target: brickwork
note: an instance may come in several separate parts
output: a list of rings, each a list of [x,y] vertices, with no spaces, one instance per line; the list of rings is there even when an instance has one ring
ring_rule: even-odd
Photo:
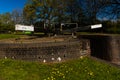
[[[112,61],[113,63],[117,63],[120,64],[120,36],[111,36],[110,39],[110,46],[111,48],[109,53],[112,55]]]
[[[90,55],[90,44],[88,40],[86,40],[80,39],[82,40],[73,41],[63,42],[65,41],[61,42],[53,42],[37,43],[0,43],[0,58],[8,58],[20,60],[36,61],[41,61],[41,62],[45,60],[45,61],[50,62],[56,62],[58,57],[62,58],[61,59],[61,60],[65,60],[78,58],[82,55]]]
[[[82,38],[90,40],[90,44],[91,50],[90,48],[91,52],[91,55],[95,57],[103,59],[109,61],[113,63],[115,63],[119,65],[120,65],[120,36],[118,35],[111,35],[107,34],[109,35],[83,35],[79,36],[82,37]]]

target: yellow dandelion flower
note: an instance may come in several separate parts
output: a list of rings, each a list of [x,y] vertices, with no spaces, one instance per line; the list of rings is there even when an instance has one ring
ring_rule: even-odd
[[[109,71],[106,72],[109,73]]]
[[[62,77],[65,78],[65,76]]]
[[[47,79],[50,80],[49,76]]]
[[[93,76],[93,72],[91,72],[87,73],[91,76]]]
[[[57,73],[60,73],[58,70]]]
[[[72,71],[73,69],[74,68],[69,69]]]
[[[53,76],[50,77],[53,78]]]
[[[68,71],[65,72],[68,73]]]

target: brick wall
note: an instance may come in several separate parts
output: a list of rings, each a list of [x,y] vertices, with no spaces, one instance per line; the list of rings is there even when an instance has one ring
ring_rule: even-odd
[[[99,58],[109,61],[113,63],[115,63],[119,65],[120,65],[120,36],[118,35],[108,35],[110,34],[106,35],[108,34],[104,35],[98,35],[94,34],[96,35],[81,35],[78,37],[90,40],[91,55],[96,57]]]
[[[110,40],[110,48],[109,52],[112,56],[111,59],[112,57],[112,62],[115,63],[116,63],[120,65],[120,36],[111,36],[109,40]]]
[[[0,58],[8,58],[20,60],[36,61],[40,61],[41,62],[45,60],[45,61],[50,62],[56,62],[59,56],[62,59],[60,60],[65,60],[78,58],[82,55],[90,55],[90,45],[89,40],[83,39],[81,39],[76,41],[60,42],[52,42],[46,43],[48,42],[44,43],[0,43]]]

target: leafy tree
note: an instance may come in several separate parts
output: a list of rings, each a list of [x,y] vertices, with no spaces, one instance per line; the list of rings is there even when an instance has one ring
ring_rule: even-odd
[[[24,15],[26,20],[30,23],[30,22],[34,23],[40,21],[48,24],[47,30],[48,28],[48,30],[52,29],[51,23],[56,22],[56,21],[60,23],[61,21],[62,23],[64,13],[66,12],[64,12],[65,8],[65,0],[33,0],[29,1],[26,5],[24,9]]]
[[[11,18],[11,14],[9,13],[3,13],[5,14],[0,14],[0,31],[1,33],[5,32],[9,32],[14,31],[14,23]]]
[[[23,17],[23,11],[19,9],[16,9],[12,11],[11,16],[12,21],[16,24],[23,24],[23,20],[24,22]]]
[[[102,8],[103,8],[104,4],[103,6],[104,0],[83,0],[82,2],[81,0],[82,6],[80,7],[82,7],[86,20],[88,23],[89,24],[94,24],[98,23],[98,21],[97,17],[101,15],[100,13]]]

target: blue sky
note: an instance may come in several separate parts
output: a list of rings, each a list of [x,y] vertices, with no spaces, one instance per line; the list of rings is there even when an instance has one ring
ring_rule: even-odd
[[[11,12],[16,9],[23,9],[24,6],[27,0],[0,0],[0,15],[2,13]]]

